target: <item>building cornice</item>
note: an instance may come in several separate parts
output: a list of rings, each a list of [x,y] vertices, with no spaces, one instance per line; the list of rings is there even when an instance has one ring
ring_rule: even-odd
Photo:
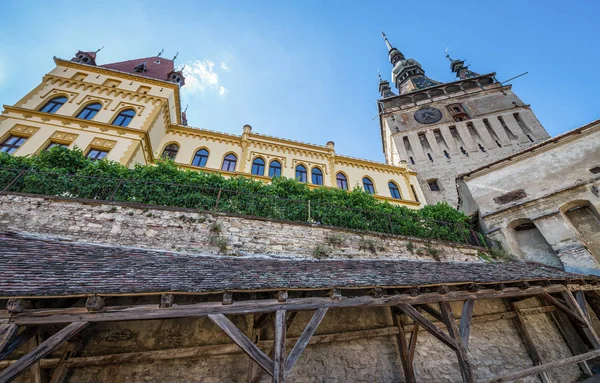
[[[179,85],[166,81],[146,77],[111,69],[74,62],[54,57],[55,65],[82,70],[111,76],[118,76],[124,79],[136,81],[152,85],[164,87],[174,90],[176,113],[176,123],[181,125],[181,115],[180,92]]]

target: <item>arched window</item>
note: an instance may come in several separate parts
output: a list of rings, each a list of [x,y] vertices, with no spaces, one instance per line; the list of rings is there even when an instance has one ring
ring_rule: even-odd
[[[179,146],[176,144],[168,144],[163,151],[162,155],[163,159],[165,157],[174,160],[179,150]]]
[[[300,182],[307,182],[307,172],[306,167],[305,167],[302,165],[298,165],[296,168],[296,176],[295,174],[296,179]]]
[[[252,164],[251,174],[256,175],[260,175],[260,176],[264,175],[265,163],[265,161],[261,158],[255,158]]]
[[[233,154],[227,154],[224,159],[221,170],[230,172],[234,172],[236,167],[237,157]]]
[[[337,187],[340,188],[344,190],[348,190],[348,183],[347,179],[345,175],[341,173],[339,173],[336,175]]]
[[[316,185],[323,185],[323,174],[321,170],[319,168],[315,167],[316,168],[313,168],[311,173],[312,183]]]
[[[85,106],[77,116],[77,118],[83,119],[86,120],[92,120],[102,107],[103,106],[99,103],[93,103]]]
[[[59,96],[52,99],[45,104],[40,110],[42,112],[51,113],[55,113],[67,100],[67,98],[63,96]]]
[[[199,149],[195,154],[192,163],[193,166],[197,166],[202,167],[206,166],[206,163],[208,158],[209,152],[205,149]]]
[[[398,187],[395,183],[390,181],[388,184],[388,185],[390,192],[392,198],[397,199],[401,199],[401,195]]]
[[[370,194],[374,194],[375,192],[373,183],[369,178],[365,177],[363,179],[363,184],[364,190]]]
[[[281,165],[279,161],[275,160],[274,160],[270,162],[269,171],[269,177],[280,177],[281,175]]]
[[[127,109],[120,112],[113,121],[112,124],[118,126],[128,126],[131,121],[135,115],[135,111],[132,109]]]

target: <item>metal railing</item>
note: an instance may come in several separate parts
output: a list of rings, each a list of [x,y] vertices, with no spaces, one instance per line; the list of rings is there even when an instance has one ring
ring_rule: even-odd
[[[45,172],[27,169],[0,168],[0,194],[13,193],[20,193],[59,197],[68,199],[104,201],[108,203],[125,203],[148,206],[186,208],[204,212],[236,214],[280,220],[310,223],[358,230],[451,241],[476,246],[486,246],[484,238],[476,231],[460,223],[439,221],[417,217],[397,211],[387,212],[368,210],[325,203],[321,201],[282,198],[274,195],[248,193],[244,191],[213,187],[152,181]]]

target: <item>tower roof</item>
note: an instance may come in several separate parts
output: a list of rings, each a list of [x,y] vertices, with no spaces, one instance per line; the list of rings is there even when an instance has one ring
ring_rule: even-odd
[[[472,71],[468,69],[468,65],[464,66],[465,62],[464,60],[453,60],[447,52],[446,56],[450,62],[450,68],[453,73],[455,73],[457,78],[463,79],[475,77],[479,76],[480,74]]]

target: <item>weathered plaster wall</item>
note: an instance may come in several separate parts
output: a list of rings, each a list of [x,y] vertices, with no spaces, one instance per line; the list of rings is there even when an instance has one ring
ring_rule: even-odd
[[[347,341],[309,345],[290,374],[287,381],[296,383],[329,382],[404,382],[395,335],[375,337],[364,337]],[[127,322],[95,325],[81,355],[88,356],[127,352],[145,351],[230,343],[227,337],[207,318],[161,321]],[[190,382],[246,382],[249,359],[241,352],[222,355],[157,361],[153,363],[132,363],[115,366],[79,367],[71,370],[70,383],[97,382],[160,382],[167,381]],[[502,319],[484,323],[474,323],[471,332],[469,353],[477,380],[482,381],[533,365],[511,319]],[[461,381],[455,353],[421,329],[419,334],[414,363],[418,382],[453,383]],[[393,326],[389,308],[354,308],[330,310],[317,330],[316,335],[389,327]],[[526,315],[526,324],[544,361],[549,361],[571,356],[557,329],[546,314]],[[506,312],[506,308],[501,300],[481,300],[475,304],[474,316]],[[578,367],[574,365],[555,370],[551,374],[555,382],[567,383],[576,381],[580,373]],[[312,312],[299,312],[288,332],[288,337],[297,337],[311,318]],[[246,334],[250,334],[251,316],[230,317]],[[269,323],[263,331],[263,339],[272,339],[272,327]],[[534,300],[519,302],[519,307],[534,307],[540,304]],[[452,303],[454,314],[460,316],[461,303]],[[537,376],[518,380],[523,383],[538,382]],[[61,353],[57,351],[52,357],[59,357]],[[261,382],[271,381],[265,376]],[[293,344],[288,343],[288,353]]]
[[[478,262],[477,249],[453,244],[430,241],[409,237],[398,237],[327,228],[305,224],[272,221],[221,215],[213,216],[208,214],[177,210],[144,209],[131,207],[56,201],[48,199],[10,195],[0,196],[0,228],[42,234],[62,236],[81,241],[197,253],[221,253],[234,255],[267,254],[277,256],[292,256],[311,257],[315,255],[315,249],[319,247],[319,255],[325,257],[349,257],[410,259]]]

